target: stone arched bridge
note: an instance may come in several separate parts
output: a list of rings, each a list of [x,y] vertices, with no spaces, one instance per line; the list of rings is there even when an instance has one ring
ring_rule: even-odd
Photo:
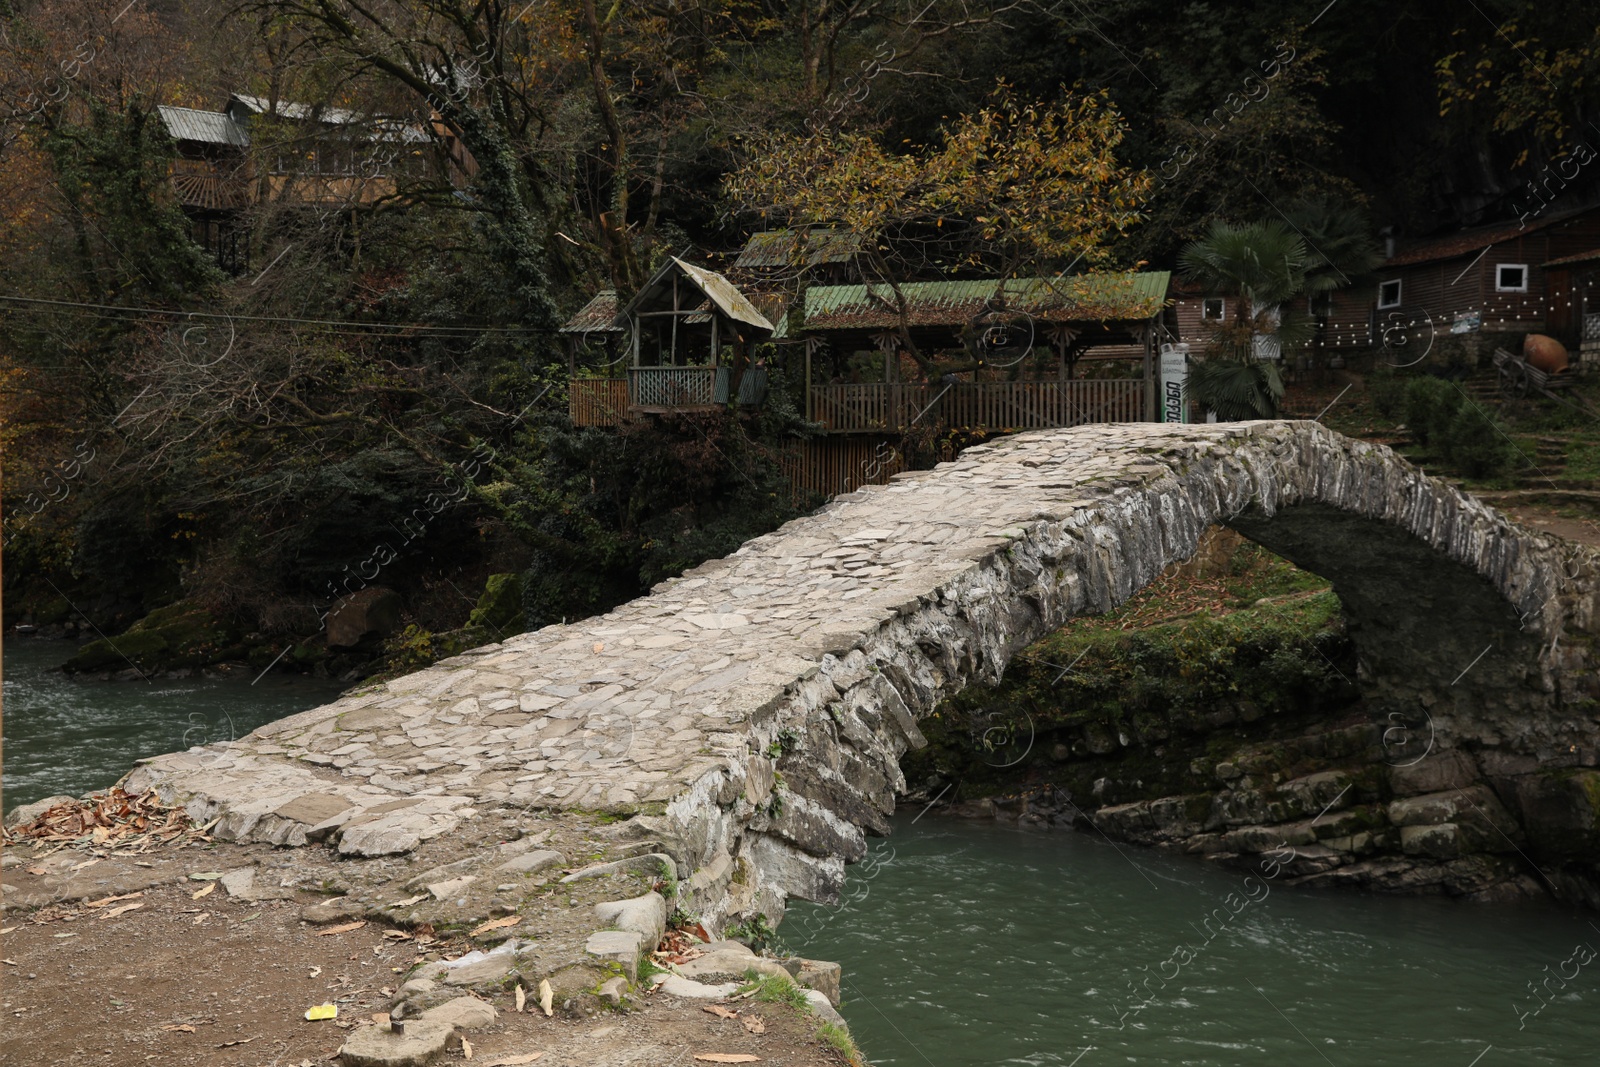
[[[1471,750],[1487,780],[1544,775],[1528,803],[1537,806],[1564,790],[1600,797],[1586,777],[1600,744],[1591,661],[1600,586],[1596,553],[1529,531],[1376,445],[1351,440],[1310,421],[1197,426],[1103,425],[1025,434],[965,451],[957,461],[846,496],[602,616],[517,636],[260,729],[238,742],[147,760],[129,783],[179,796],[222,837],[290,845],[325,839],[351,857],[400,853],[453,830],[487,806],[632,813],[639,835],[673,857],[697,910],[711,927],[758,913],[780,917],[788,895],[828,901],[865,847],[863,832],[885,832],[902,781],[898,758],[924,742],[917,722],[968,682],[998,677],[1014,653],[1076,615],[1109,610],[1193,550],[1206,528],[1223,523],[1332,581],[1346,606],[1368,696],[1378,707],[1429,707],[1440,750]],[[1561,807],[1578,839],[1600,842],[1594,804]],[[1585,869],[1595,853],[1565,857]]]

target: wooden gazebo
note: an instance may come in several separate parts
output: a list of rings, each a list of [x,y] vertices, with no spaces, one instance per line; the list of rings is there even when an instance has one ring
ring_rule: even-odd
[[[1155,325],[1167,298],[1168,272],[1086,274],[1057,278],[988,279],[811,287],[805,294],[807,417],[834,432],[902,432],[917,424],[991,431],[1069,426],[1089,422],[1142,421],[1151,417]],[[1134,361],[1138,376],[1115,378],[1075,378],[1075,369],[1083,358]],[[908,343],[925,355],[922,367],[905,357]]]
[[[630,364],[626,376],[580,377],[575,364],[572,385],[573,419],[577,425],[612,425],[622,419],[616,402],[625,387],[628,413],[665,413],[713,409],[736,398],[741,405],[754,406],[764,401],[767,385],[766,367],[751,364],[752,346],[772,336],[774,325],[724,276],[672,257],[604,324],[600,320],[606,299],[615,307],[616,295],[602,292],[562,329],[569,336],[605,336],[608,350],[619,343]]]

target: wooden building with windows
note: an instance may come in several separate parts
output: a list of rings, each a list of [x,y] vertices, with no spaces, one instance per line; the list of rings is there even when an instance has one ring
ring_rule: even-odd
[[[345,109],[276,101],[235,93],[221,112],[160,105],[156,111],[176,150],[168,171],[175,197],[193,225],[194,238],[231,274],[244,270],[248,260],[241,215],[265,202],[287,207],[360,208],[397,194],[400,175],[422,169],[426,149],[437,140],[445,150],[452,176],[471,162],[456,142],[439,140],[443,131],[392,118],[364,115]]]
[[[1469,229],[1452,234],[1397,242],[1375,272],[1375,282],[1334,292],[1326,317],[1325,343],[1334,350],[1389,345],[1408,335],[1511,334],[1546,333],[1578,351],[1583,326],[1573,298],[1571,260],[1600,248],[1600,208],[1587,207]],[[1508,338],[1493,344],[1516,348],[1517,340]]]

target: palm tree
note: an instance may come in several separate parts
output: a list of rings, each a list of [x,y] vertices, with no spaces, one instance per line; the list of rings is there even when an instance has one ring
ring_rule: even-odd
[[[1307,311],[1315,318],[1318,299],[1335,290],[1369,279],[1383,259],[1379,244],[1373,236],[1369,219],[1359,208],[1326,200],[1300,200],[1290,204],[1285,213],[1292,226],[1304,238],[1315,261],[1306,273]],[[1321,366],[1319,354],[1324,340],[1318,332],[1314,339],[1313,366]]]
[[[1278,351],[1305,338],[1306,329],[1283,311],[1287,302],[1307,289],[1308,275],[1323,263],[1300,235],[1282,221],[1270,220],[1237,224],[1215,219],[1204,237],[1184,247],[1179,264],[1186,279],[1204,287],[1207,292],[1233,296],[1235,307],[1233,322],[1220,325],[1206,348],[1209,359],[1195,366],[1188,382],[1191,397],[1226,420],[1276,417],[1284,383],[1276,359],[1260,357],[1264,349]]]

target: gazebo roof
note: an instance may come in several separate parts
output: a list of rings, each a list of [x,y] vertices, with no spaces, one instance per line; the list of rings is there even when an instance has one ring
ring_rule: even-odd
[[[617,292],[613,289],[605,289],[600,291],[585,305],[559,328],[559,333],[584,334],[602,332],[621,332],[621,327],[614,322],[617,316]]]
[[[656,273],[612,319],[613,326],[623,328],[630,316],[653,308],[671,305],[671,281],[677,274],[689,281],[716,310],[728,318],[745,324],[769,336],[774,330],[772,323],[727,279],[716,272],[693,266],[676,257],[669,257]]]
[[[1025,314],[1044,322],[1138,322],[1156,316],[1165,302],[1170,271],[1084,274],[1055,278],[986,279],[903,283],[899,287],[906,299],[908,324],[912,327],[963,327],[988,310]],[[807,330],[890,329],[901,321],[893,287],[884,283],[811,287],[806,293],[804,324]]]

